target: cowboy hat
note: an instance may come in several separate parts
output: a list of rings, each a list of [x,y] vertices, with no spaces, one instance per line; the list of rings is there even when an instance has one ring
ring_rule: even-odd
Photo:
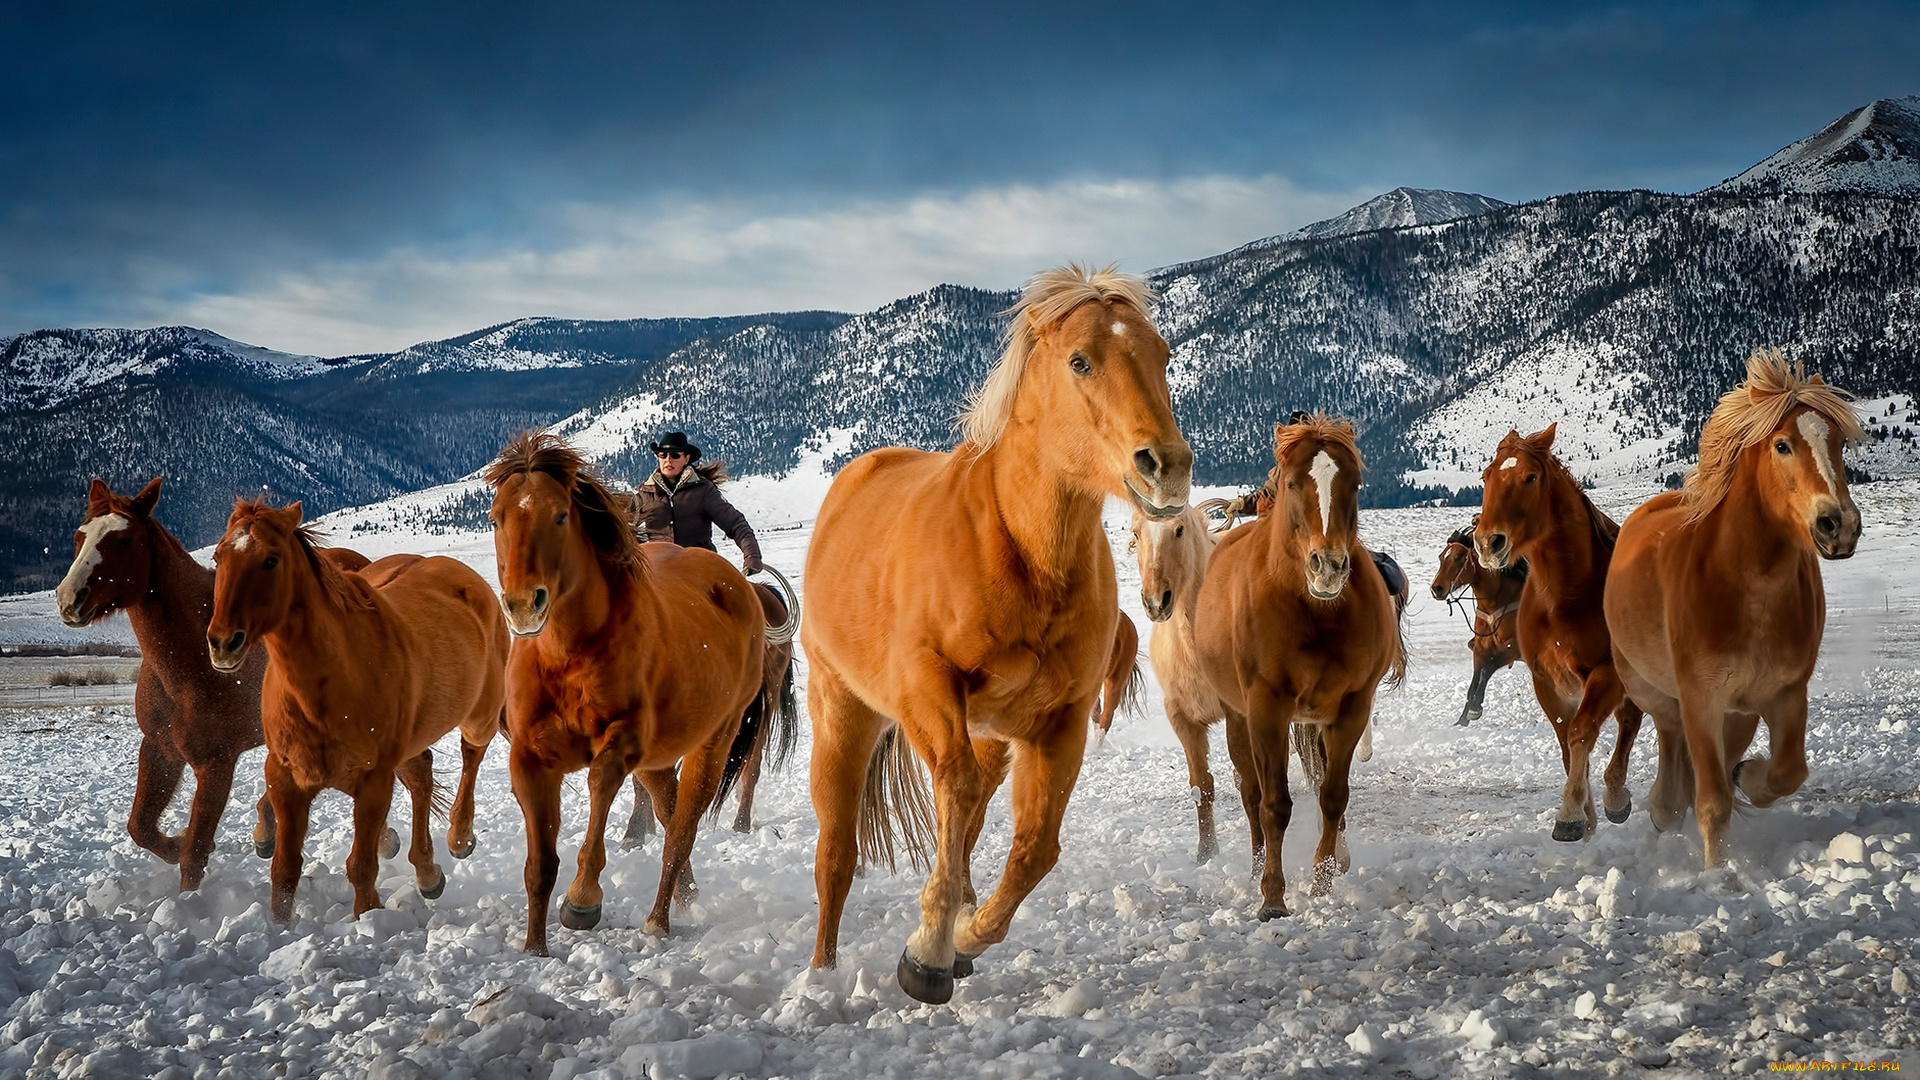
[[[702,455],[701,449],[696,445],[690,443],[685,433],[680,431],[669,431],[664,434],[659,442],[650,443],[650,449],[657,455],[665,453],[682,453],[688,455],[690,463],[698,461]]]

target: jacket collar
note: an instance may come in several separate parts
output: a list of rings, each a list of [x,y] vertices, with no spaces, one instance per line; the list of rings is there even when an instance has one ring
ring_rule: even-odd
[[[671,494],[696,487],[706,482],[706,478],[690,463],[682,472],[677,483],[669,482],[657,468],[643,485],[661,494]]]

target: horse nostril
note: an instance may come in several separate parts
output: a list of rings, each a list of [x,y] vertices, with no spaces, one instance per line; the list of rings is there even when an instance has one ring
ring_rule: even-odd
[[[1438,586],[1436,586],[1431,589],[1432,596],[1437,600],[1445,599],[1445,593],[1444,589]]]
[[[236,630],[227,643],[227,651],[231,652],[239,650],[243,644],[247,636],[245,630]]]
[[[1490,550],[1497,552],[1504,550],[1507,545],[1507,539],[1503,533],[1495,533],[1489,538],[1488,545]]]
[[[1840,522],[1837,515],[1830,513],[1826,513],[1817,517],[1815,525],[1816,529],[1823,537],[1832,538],[1838,534],[1840,527]]]
[[[82,609],[90,593],[90,586],[83,585],[74,591],[71,607],[75,610]]]
[[[1170,608],[1173,600],[1171,589],[1164,591],[1160,599],[1160,610],[1166,610]]]
[[[549,597],[548,590],[544,587],[539,587],[535,589],[532,600],[533,609],[537,612],[544,610],[548,602]]]
[[[1161,466],[1158,455],[1152,450],[1148,448],[1143,448],[1136,451],[1134,455],[1134,461],[1137,469],[1145,478],[1152,480],[1158,477]]]
[[[1318,552],[1311,552],[1308,558],[1308,567],[1309,571],[1316,574],[1320,573],[1326,560],[1324,556]]]

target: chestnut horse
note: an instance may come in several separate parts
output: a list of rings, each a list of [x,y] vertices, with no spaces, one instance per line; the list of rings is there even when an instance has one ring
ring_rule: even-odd
[[[1137,705],[1140,680],[1138,661],[1139,640],[1137,630],[1130,617],[1123,612],[1116,623],[1115,636],[1096,712],[1092,718],[1096,731],[1096,747],[1103,743],[1117,713],[1124,705],[1131,711]]]
[[[1842,463],[1842,445],[1863,439],[1864,431],[1842,392],[1788,364],[1776,349],[1751,354],[1745,381],[1723,396],[1701,434],[1699,462],[1679,492],[1660,495],[1636,510],[1622,527],[1604,600],[1615,666],[1631,697],[1654,716],[1660,761],[1648,808],[1656,829],[1672,829],[1691,801],[1703,839],[1706,866],[1722,865],[1735,790],[1761,808],[1797,791],[1806,778],[1807,686],[1818,657],[1826,614],[1819,559],[1844,559],[1854,554],[1862,528]],[[1768,727],[1769,755],[1741,760],[1762,718]]]
[[[1516,630],[1520,598],[1527,576],[1527,564],[1522,561],[1497,571],[1480,566],[1474,548],[1473,524],[1451,534],[1440,556],[1438,570],[1431,586],[1432,596],[1453,606],[1468,591],[1473,597],[1470,650],[1475,663],[1464,709],[1454,726],[1466,726],[1483,715],[1484,693],[1493,674],[1512,665],[1520,656]]]
[[[301,502],[277,510],[261,500],[238,500],[217,548],[212,614],[205,632],[210,661],[220,672],[240,671],[257,641],[268,655],[260,709],[267,750],[264,778],[278,823],[270,874],[272,915],[290,925],[312,802],[323,788],[343,791],[354,798],[354,837],[345,869],[354,891],[354,915],[381,906],[375,878],[396,778],[413,796],[410,858],[421,895],[434,899],[445,887],[445,874],[434,861],[429,818],[435,803],[431,745],[456,726],[462,731],[463,767],[447,837],[450,854],[463,859],[473,848],[474,787],[481,758],[499,725],[504,694],[505,630],[490,588],[472,569],[452,558],[393,555],[351,572],[322,556],[312,525],[301,524]]]
[[[1643,717],[1640,708],[1625,692],[1614,665],[1602,600],[1619,526],[1591,502],[1579,483],[1551,451],[1557,424],[1528,437],[1510,430],[1483,474],[1483,506],[1474,536],[1477,558],[1484,568],[1503,571],[1523,560],[1530,566],[1517,615],[1517,640],[1539,701],[1559,740],[1567,778],[1552,834],[1555,840],[1578,841],[1598,828],[1590,784],[1590,757],[1605,718],[1614,715],[1618,731],[1615,748],[1604,774],[1607,819],[1623,824],[1631,811],[1631,795],[1626,785],[1629,756]]]
[[[1092,706],[1108,670],[1119,616],[1113,556],[1100,519],[1105,496],[1127,497],[1152,516],[1171,517],[1185,507],[1193,457],[1172,416],[1166,380],[1169,347],[1147,318],[1151,288],[1137,276],[1072,267],[1036,274],[1013,311],[1004,354],[971,399],[957,449],[939,454],[894,447],[869,452],[839,472],[821,508],[807,560],[810,614],[802,628],[814,738],[810,787],[821,826],[815,863],[820,915],[813,965],[835,964],[842,911],[859,857],[892,859],[896,815],[916,863],[924,856],[927,829],[910,810],[925,781],[899,743],[903,738],[932,768],[936,838],[932,870],[920,895],[921,921],[897,964],[900,986],[921,1002],[946,1002],[978,953],[1003,939],[1018,906],[1058,860],[1060,821],[1081,765]],[[1014,839],[995,893],[975,910],[969,863],[990,796],[1012,767]]]
[[[1156,520],[1136,510],[1131,524],[1132,544],[1141,578],[1142,604],[1152,623],[1148,650],[1155,675],[1161,686],[1167,720],[1183,749],[1198,822],[1197,861],[1205,863],[1218,853],[1213,807],[1215,786],[1209,763],[1209,728],[1229,714],[1200,666],[1194,643],[1195,611],[1201,587],[1217,538],[1210,533],[1201,507],[1191,506],[1173,519]],[[1244,729],[1236,725],[1228,731],[1229,750],[1239,768],[1245,747]]]
[[[212,605],[214,573],[192,558],[180,541],[151,515],[163,485],[157,476],[131,499],[114,493],[102,479],[91,481],[86,516],[75,535],[75,561],[55,592],[60,616],[69,626],[86,626],[125,609],[143,657],[135,692],[135,715],[142,732],[135,793],[127,830],[135,843],[179,867],[182,891],[199,888],[228,797],[238,756],[261,745],[260,688],[267,661],[264,652],[249,659],[238,679],[213,671],[204,660],[205,629]],[[195,790],[185,831],[176,837],[159,832],[158,821],[175,795],[185,767],[195,771]],[[256,803],[255,849],[263,858],[272,855],[274,818],[270,802],[264,794]],[[364,556],[338,547],[324,554],[345,570],[368,565]]]
[[[761,719],[765,644],[763,605],[741,572],[712,550],[638,542],[624,499],[611,494],[590,464],[557,435],[527,431],[510,442],[482,476],[495,489],[491,512],[502,602],[514,638],[508,672],[507,719],[512,785],[527,827],[528,953],[547,955],[547,912],[557,877],[562,781],[567,774],[588,767],[589,820],[574,879],[560,907],[563,926],[582,931],[597,925],[602,911],[606,824],[612,802],[628,773],[639,772],[666,824],[659,891],[644,929],[653,935],[668,933],[671,902],[695,894],[689,862],[699,818],[734,781]]]
[[[1387,581],[1358,537],[1358,494],[1364,465],[1351,425],[1319,413],[1275,427],[1274,512],[1223,536],[1213,555],[1198,597],[1195,643],[1201,667],[1228,713],[1230,744],[1236,722],[1246,731],[1246,765],[1237,770],[1241,796],[1252,830],[1254,866],[1261,867],[1262,921],[1289,914],[1281,851],[1292,807],[1287,777],[1290,735],[1302,739],[1303,765],[1311,757],[1320,765],[1319,800],[1322,822],[1309,892],[1318,896],[1330,889],[1332,876],[1350,865],[1344,834],[1352,762],[1370,723],[1373,698],[1383,677],[1404,680],[1406,653]]]
[[[772,588],[758,582],[752,582],[768,622],[766,651],[763,663],[763,686],[764,716],[757,728],[739,774],[737,811],[731,828],[740,833],[751,832],[753,797],[762,768],[783,769],[796,744],[799,719],[793,680],[793,634],[797,632],[786,603]],[[659,813],[638,773],[632,780],[634,803],[621,843],[623,850],[633,850],[645,842]],[[772,753],[770,766],[765,758]]]

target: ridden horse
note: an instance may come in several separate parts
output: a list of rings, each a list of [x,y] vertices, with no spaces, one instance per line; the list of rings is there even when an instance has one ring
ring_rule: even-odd
[[[591,929],[601,918],[606,821],[614,798],[628,774],[638,771],[666,824],[659,891],[644,930],[658,936],[668,932],[671,902],[695,895],[689,860],[699,819],[733,783],[763,715],[764,607],[740,571],[712,550],[638,542],[624,499],[611,494],[587,460],[555,434],[530,430],[509,443],[482,476],[495,491],[491,509],[502,606],[514,637],[508,669],[507,719],[512,785],[527,827],[526,886],[529,916],[525,950],[546,956],[548,910],[557,875],[562,781],[567,774],[588,767],[589,820],[574,879],[561,905],[561,922],[573,930]]]
[[[1434,598],[1452,605],[1468,590],[1473,596],[1470,649],[1475,664],[1464,708],[1455,726],[1467,726],[1483,714],[1484,693],[1493,674],[1510,666],[1520,656],[1516,627],[1521,594],[1527,577],[1527,565],[1523,560],[1496,572],[1480,566],[1474,550],[1473,525],[1450,534],[1430,589]]]
[[[1317,414],[1275,427],[1274,512],[1224,536],[1216,548],[1200,589],[1194,638],[1201,667],[1229,714],[1230,751],[1235,722],[1243,726],[1247,741],[1245,763],[1237,768],[1240,791],[1252,832],[1254,865],[1261,868],[1262,921],[1289,914],[1281,846],[1293,807],[1287,779],[1289,734],[1302,740],[1303,765],[1311,748],[1320,768],[1319,795],[1322,829],[1313,860],[1312,895],[1330,890],[1332,875],[1350,865],[1344,833],[1352,761],[1370,722],[1374,695],[1383,677],[1403,681],[1407,656],[1384,573],[1352,572],[1374,562],[1358,536],[1358,494],[1364,465],[1351,425]]]
[[[813,965],[834,966],[844,904],[859,857],[893,859],[896,816],[917,864],[924,857],[927,826],[911,809],[927,789],[904,743],[931,766],[936,837],[931,872],[920,895],[921,921],[897,964],[900,987],[921,1002],[945,1003],[980,951],[1004,939],[1016,908],[1058,860],[1060,821],[1080,768],[1093,704],[1109,666],[1119,614],[1113,557],[1100,520],[1105,496],[1126,497],[1153,516],[1170,517],[1185,507],[1193,458],[1173,419],[1166,380],[1169,347],[1147,318],[1152,292],[1140,277],[1075,266],[1036,274],[1013,310],[1003,355],[971,398],[957,448],[940,454],[896,447],[866,453],[838,473],[821,508],[807,560],[810,613],[802,628],[814,739],[810,786],[820,825],[815,872],[821,913]],[[1014,839],[995,893],[975,910],[969,863],[991,794],[1012,768]]]
[[[1604,772],[1606,815],[1614,824],[1626,822],[1632,806],[1626,781],[1630,752],[1643,718],[1639,706],[1624,690],[1614,665],[1602,600],[1619,526],[1593,504],[1579,483],[1551,451],[1557,424],[1529,436],[1510,430],[1483,474],[1483,504],[1474,540],[1478,561],[1489,570],[1506,570],[1523,560],[1530,566],[1517,615],[1517,640],[1539,701],[1558,738],[1567,779],[1552,834],[1555,840],[1577,841],[1597,830],[1588,765],[1602,724],[1611,713],[1618,731],[1614,752]]]
[[[75,561],[55,592],[60,616],[69,626],[86,626],[125,609],[143,656],[135,692],[135,715],[142,732],[135,793],[127,830],[135,843],[180,868],[180,887],[185,892],[199,888],[228,797],[238,756],[262,743],[259,693],[267,659],[261,652],[242,668],[238,679],[213,671],[205,661],[204,640],[213,597],[214,572],[195,561],[179,540],[151,515],[163,483],[156,477],[132,498],[114,493],[100,478],[91,481],[86,516],[75,535]],[[195,772],[195,791],[186,830],[176,837],[159,832],[158,821],[174,796],[186,766]],[[263,858],[273,854],[274,814],[264,793],[256,804],[255,848]],[[346,570],[366,566],[367,559],[345,548],[326,550],[325,556]]]
[[[1140,680],[1138,661],[1139,640],[1137,629],[1129,616],[1122,612],[1116,624],[1115,637],[1096,712],[1092,718],[1096,731],[1096,747],[1103,742],[1115,716],[1124,705],[1132,712],[1137,705]]]
[[[763,720],[757,727],[738,779],[738,802],[732,829],[741,833],[752,831],[753,795],[768,752],[773,755],[769,768],[779,772],[789,759],[797,741],[798,709],[793,683],[793,641],[797,625],[783,599],[771,588],[758,582],[752,582],[768,621],[766,650],[763,665],[763,700],[766,704]],[[639,774],[633,775],[633,806],[621,843],[623,850],[634,850],[650,836],[658,814]]]
[[[1214,814],[1214,778],[1208,765],[1210,727],[1229,715],[1200,666],[1194,643],[1195,610],[1202,582],[1217,539],[1208,530],[1203,506],[1192,506],[1173,518],[1156,520],[1136,510],[1132,522],[1132,544],[1141,578],[1142,604],[1152,623],[1148,650],[1155,675],[1161,684],[1166,717],[1184,751],[1198,823],[1197,862],[1208,862],[1218,851]],[[1245,730],[1236,724],[1228,730],[1228,744],[1237,766],[1243,759]]]
[[[1621,528],[1604,604],[1616,668],[1630,695],[1654,717],[1660,759],[1648,810],[1657,829],[1672,829],[1692,803],[1709,867],[1722,865],[1734,791],[1762,808],[1799,789],[1806,777],[1807,686],[1818,656],[1826,616],[1820,559],[1848,559],[1856,549],[1862,525],[1842,466],[1842,445],[1863,439],[1865,431],[1841,392],[1785,361],[1776,349],[1750,355],[1746,380],[1722,397],[1702,432],[1698,464],[1680,491],[1657,496],[1635,511]],[[1769,755],[1741,760],[1762,718],[1768,727]]]
[[[408,854],[421,895],[435,899],[445,887],[445,873],[435,864],[429,822],[435,799],[431,745],[456,726],[462,731],[463,767],[446,838],[451,855],[464,859],[473,849],[474,786],[480,761],[500,722],[507,636],[490,588],[472,569],[452,558],[394,554],[351,572],[322,556],[312,525],[301,524],[301,502],[276,510],[261,500],[238,500],[217,548],[212,614],[205,632],[211,665],[224,673],[240,670],[257,641],[268,655],[260,711],[268,751],[264,773],[278,828],[270,872],[272,915],[290,925],[312,802],[327,787],[353,797],[354,839],[344,868],[354,890],[354,915],[382,906],[375,884],[380,843],[393,844],[386,826],[396,776],[412,795],[412,840]]]

